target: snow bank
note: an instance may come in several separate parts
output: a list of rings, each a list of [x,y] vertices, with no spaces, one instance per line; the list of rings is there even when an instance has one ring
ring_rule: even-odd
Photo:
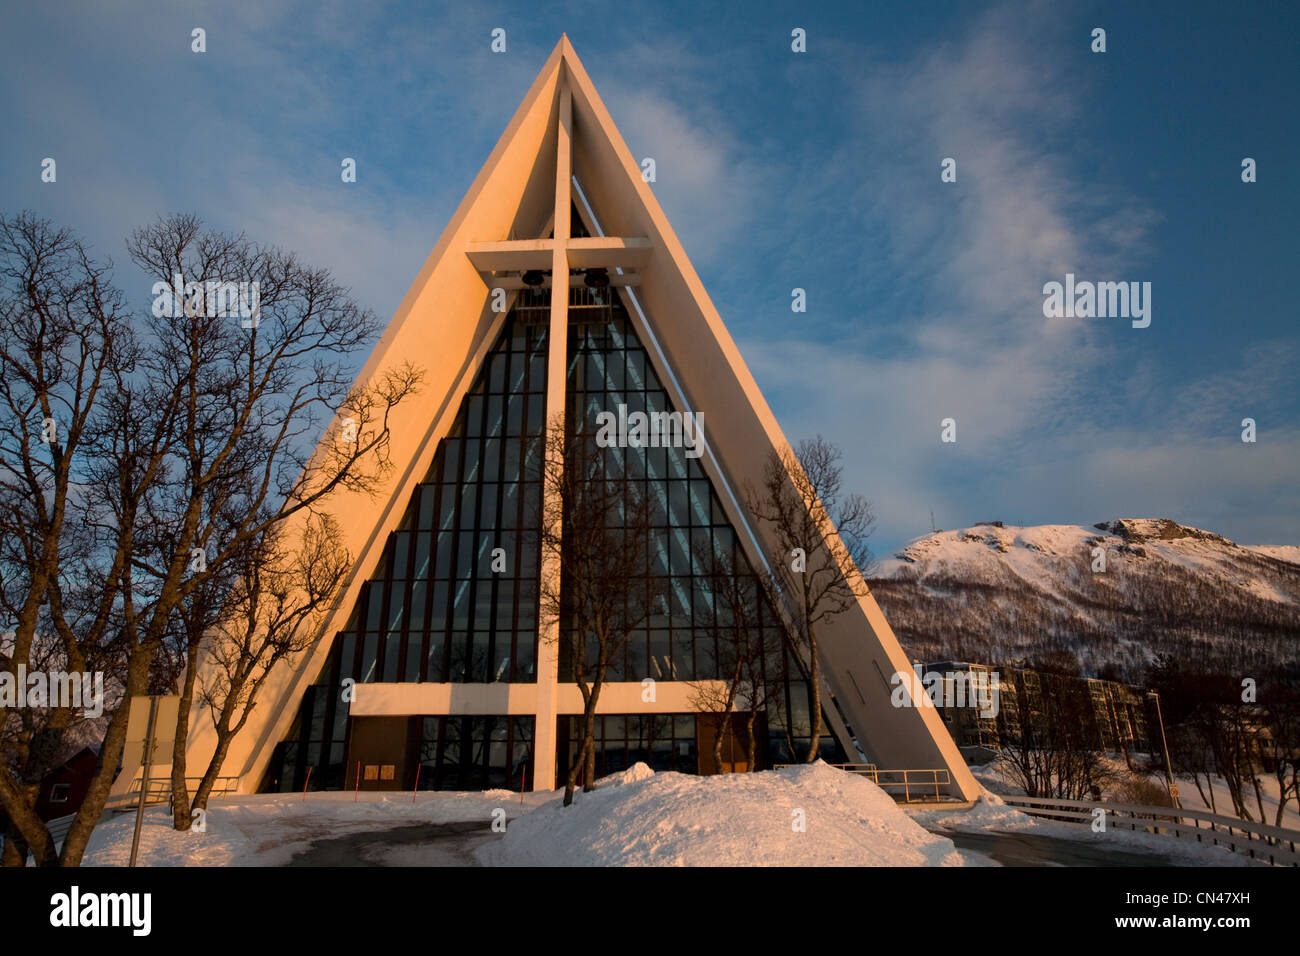
[[[990,830],[1006,832],[1039,828],[1039,823],[1031,816],[1007,804],[995,793],[985,789],[970,808],[961,810],[943,809],[928,811],[913,811],[909,816],[927,829]]]
[[[910,819],[885,792],[862,776],[845,773],[819,761],[815,764],[759,773],[697,776],[669,772],[656,774],[643,763],[598,782],[594,792],[578,795],[570,808],[554,802],[510,823],[504,839],[477,850],[476,859],[486,865],[619,865],[960,866],[964,862],[949,840],[929,833]]]

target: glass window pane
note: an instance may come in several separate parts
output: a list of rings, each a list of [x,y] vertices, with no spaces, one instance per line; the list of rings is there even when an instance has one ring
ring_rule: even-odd
[[[416,682],[420,680],[420,671],[424,658],[423,638],[419,636],[412,636],[408,641],[404,681],[409,682]]]
[[[422,631],[425,626],[425,622],[427,595],[427,583],[423,581],[416,581],[411,586],[411,590],[409,606],[409,626],[412,631]]]
[[[459,580],[454,582],[452,622],[451,627],[456,630],[468,629],[473,589],[470,580]]]

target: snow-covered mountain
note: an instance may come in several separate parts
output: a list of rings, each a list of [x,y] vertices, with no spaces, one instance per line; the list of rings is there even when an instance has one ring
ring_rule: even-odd
[[[987,524],[920,537],[881,564],[869,584],[908,653],[923,660],[960,659],[999,664],[1063,649],[1078,657],[1085,673],[1137,679],[1146,663],[1160,653],[1210,659],[1246,676],[1300,661],[1300,546],[1242,546],[1211,532],[1185,527],[1167,519],[1124,519],[1087,527],[1064,525],[1018,527]],[[1105,556],[1105,570],[1094,571],[1098,550]]]

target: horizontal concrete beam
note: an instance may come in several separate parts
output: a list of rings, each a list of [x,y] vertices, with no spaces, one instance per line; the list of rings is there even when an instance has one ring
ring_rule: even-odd
[[[537,695],[536,683],[369,683],[355,685],[350,716],[458,715],[530,715],[536,713]],[[726,687],[721,681],[692,682],[655,682],[652,692],[640,682],[613,682],[602,685],[596,713],[605,714],[649,714],[698,712],[701,699],[715,700]],[[564,715],[583,713],[582,694],[574,683],[561,682],[558,687],[558,713]]]
[[[582,268],[605,267],[610,269],[619,268],[639,268],[648,261],[652,248],[652,241],[646,238],[586,237],[571,239],[567,241],[568,261],[570,268]]]
[[[552,239],[532,239],[479,242],[467,243],[466,254],[475,268],[481,272],[520,271],[532,269],[550,269],[557,240]],[[652,250],[652,243],[648,238],[586,237],[563,241],[571,268],[634,268],[646,263]]]

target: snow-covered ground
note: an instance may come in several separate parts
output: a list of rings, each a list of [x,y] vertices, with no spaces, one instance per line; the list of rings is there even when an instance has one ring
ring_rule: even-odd
[[[150,808],[145,815],[139,862],[147,866],[383,865],[388,866],[484,865],[997,866],[987,853],[956,846],[945,834],[1013,835],[1007,839],[1048,844],[1049,858],[1072,861],[1071,847],[1156,855],[1186,865],[1245,865],[1247,861],[1221,849],[1117,829],[1096,835],[1086,826],[1037,820],[1007,806],[991,791],[970,810],[905,810],[869,780],[820,763],[760,773],[702,777],[652,771],[643,764],[599,781],[596,789],[563,808],[560,792],[520,794],[502,790],[483,793],[421,792],[413,801],[410,793],[325,793],[245,795],[212,801],[203,831],[175,832],[163,807]],[[91,866],[121,866],[129,860],[134,814],[122,814],[96,828],[84,863]],[[988,768],[976,768],[990,787],[1006,787]]]
[[[1300,564],[1300,546],[1290,545],[1246,545],[1247,549],[1272,557],[1295,564]]]
[[[1179,802],[1184,808],[1206,810],[1229,816],[1233,815],[1231,795],[1227,784],[1221,777],[1213,777],[1213,807],[1203,800],[1190,776],[1176,776],[1179,790]],[[1263,775],[1260,787],[1265,816],[1264,823],[1275,826],[1279,788],[1276,778],[1270,775]],[[1288,829],[1300,830],[1300,815],[1292,798],[1284,810],[1281,826]],[[1247,806],[1258,817],[1258,811],[1253,789],[1248,789]],[[1162,775],[1153,775],[1157,782],[1163,782]],[[1203,789],[1205,784],[1202,778]]]
[[[504,810],[507,821],[558,795],[546,792],[525,794],[522,805],[519,793],[503,790],[481,792],[420,792],[413,802],[411,793],[369,793],[319,792],[302,794],[265,794],[215,798],[209,803],[205,832],[172,830],[170,813],[162,806],[146,809],[138,864],[152,866],[281,866],[322,840],[419,824],[469,823],[481,820],[485,833],[490,834],[495,811]],[[90,866],[125,866],[129,860],[135,813],[123,813],[99,825],[93,833],[83,864]],[[388,862],[378,850],[374,858],[360,862]]]

